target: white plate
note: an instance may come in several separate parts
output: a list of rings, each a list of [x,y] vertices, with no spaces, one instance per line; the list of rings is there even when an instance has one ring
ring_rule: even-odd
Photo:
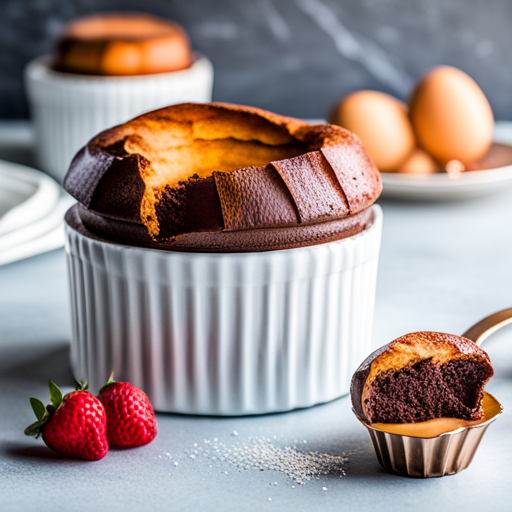
[[[61,188],[53,179],[41,172],[24,166],[0,160],[0,241],[5,236],[46,216],[52,211],[59,200],[61,193]],[[4,247],[0,244],[0,250]]]
[[[58,225],[53,229],[36,238],[28,240],[9,249],[0,252],[0,266],[53,250],[63,247],[64,243],[64,235],[62,222],[62,218]]]
[[[409,199],[434,200],[444,200],[461,199],[480,196],[499,191],[512,185],[512,165],[495,169],[482,171],[474,171],[463,173],[456,178],[450,178],[447,174],[421,175],[406,175],[387,173],[382,173],[383,191],[382,196]]]
[[[43,173],[27,167],[8,162],[0,161],[0,265],[8,263],[63,246],[64,240],[62,224],[65,212],[74,201],[54,180]]]
[[[381,173],[383,188],[382,196],[405,199],[432,200],[447,200],[462,199],[480,196],[500,191],[507,187],[512,186],[512,165],[481,171],[473,171],[461,174],[455,178],[451,178],[448,174],[444,173],[425,175],[416,175],[392,173]],[[512,122],[501,121],[496,123],[494,141],[512,146]]]

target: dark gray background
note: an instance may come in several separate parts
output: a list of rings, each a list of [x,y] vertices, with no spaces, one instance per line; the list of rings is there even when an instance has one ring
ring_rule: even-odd
[[[334,102],[344,94],[359,88],[380,89],[405,99],[414,82],[431,66],[441,64],[457,65],[474,77],[489,97],[497,119],[512,119],[512,0],[97,0],[0,0],[0,118],[26,117],[28,113],[22,86],[23,67],[32,58],[50,50],[66,21],[80,15],[107,10],[142,10],[174,19],[183,24],[190,34],[194,48],[208,55],[214,63],[216,73],[214,100],[254,105],[285,114],[302,117],[325,117]]]

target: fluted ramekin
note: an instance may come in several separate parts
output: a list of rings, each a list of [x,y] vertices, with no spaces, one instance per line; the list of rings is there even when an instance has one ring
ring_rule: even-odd
[[[92,389],[97,390],[114,370],[116,380],[127,380],[143,389],[158,411],[208,415],[244,415],[287,411],[329,401],[348,393],[352,373],[370,350],[378,258],[382,227],[382,212],[379,206],[373,206],[373,221],[362,233],[339,241],[296,249],[251,253],[184,253],[130,247],[107,242],[94,236],[84,228],[73,208],[66,215],[66,249],[70,281],[73,327],[71,354],[73,371],[77,380],[88,380]]]
[[[95,135],[107,128],[119,124],[145,112],[173,104],[185,102],[211,102],[213,79],[213,66],[207,58],[198,56],[190,68],[174,72],[135,76],[112,77],[83,75],[53,71],[49,65],[50,58],[46,56],[30,61],[25,71],[25,82],[36,134],[36,146],[38,165],[61,182],[74,155],[83,146]]]
[[[444,433],[436,437],[430,438],[413,437],[385,432],[374,428],[358,418],[367,428],[379,462],[386,471],[403,476],[422,478],[437,477],[456,474],[467,468],[472,461],[481,440],[489,425],[496,420],[501,412],[486,421],[479,424],[461,428],[451,432]]]

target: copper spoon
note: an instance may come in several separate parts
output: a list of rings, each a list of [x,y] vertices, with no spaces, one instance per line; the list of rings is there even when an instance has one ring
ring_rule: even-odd
[[[397,434],[393,434],[376,429],[360,420],[368,429],[378,459],[382,467],[389,472],[405,476],[428,478],[455,474],[467,468],[471,462],[482,438],[488,426],[501,414],[501,411],[486,421],[479,424],[461,428],[432,438],[413,437]],[[488,316],[467,330],[462,336],[480,345],[495,331],[512,322],[512,307]]]
[[[483,319],[468,329],[462,336],[473,341],[479,346],[494,332],[508,324],[512,323],[512,308],[508,308],[488,316]]]

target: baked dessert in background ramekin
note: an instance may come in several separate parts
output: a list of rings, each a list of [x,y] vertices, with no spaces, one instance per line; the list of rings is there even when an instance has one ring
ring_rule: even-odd
[[[56,48],[54,55],[40,57],[30,62],[25,71],[25,83],[36,134],[36,145],[38,162],[41,168],[58,179],[62,179],[74,155],[94,134],[145,112],[171,104],[186,102],[206,102],[211,100],[213,81],[213,66],[206,57],[191,52],[189,40],[182,27],[171,21],[140,13],[109,13],[78,19],[67,26]]]
[[[73,323],[72,364],[76,379],[87,379],[94,390],[114,371],[119,380],[128,380],[145,390],[157,410],[193,414],[238,415],[284,411],[328,401],[348,393],[351,373],[369,350],[382,219],[380,207],[372,206],[381,191],[380,175],[359,140],[347,130],[329,125],[312,125],[254,108],[212,103],[176,105],[147,114],[97,135],[76,155],[63,185],[79,202],[66,214],[67,251],[71,288]]]

